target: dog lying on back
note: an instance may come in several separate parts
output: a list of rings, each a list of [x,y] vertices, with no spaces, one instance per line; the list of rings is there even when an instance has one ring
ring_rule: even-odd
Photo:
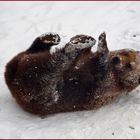
[[[95,109],[101,107],[101,106],[110,102],[120,95],[124,93],[129,92],[136,88],[140,82],[140,52],[129,49],[125,49],[114,51],[109,52],[107,45],[106,39],[106,35],[107,34],[103,33],[99,36],[98,41],[97,51],[92,53],[91,48],[95,46],[96,41],[93,37],[85,35],[78,35],[71,38],[69,42],[62,48],[51,54],[50,50],[52,46],[57,45],[61,42],[61,38],[58,34],[48,33],[37,37],[30,47],[30,48],[14,57],[11,61],[7,64],[5,74],[5,79],[9,89],[16,100],[21,107],[27,111],[36,114],[40,114],[44,115],[61,112],[78,111]]]

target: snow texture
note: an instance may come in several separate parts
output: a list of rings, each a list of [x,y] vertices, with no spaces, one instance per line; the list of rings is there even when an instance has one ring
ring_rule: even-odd
[[[77,37],[69,41],[71,42],[69,44],[73,47],[71,48],[81,49],[89,47],[93,47],[91,46],[95,45],[96,41],[97,40],[95,40],[89,36],[87,36],[81,35]]]
[[[86,34],[92,36],[97,40],[98,36],[101,32],[105,31],[107,35],[108,46],[110,50],[113,50],[123,48],[130,48],[139,50],[140,44],[140,2],[133,1],[125,2],[67,2],[6,2],[2,1],[0,5],[1,12],[0,13],[0,55],[0,138],[139,138],[140,136],[140,92],[138,88],[128,95],[117,99],[116,101],[95,111],[88,111],[65,113],[61,113],[48,116],[44,118],[41,118],[35,115],[30,114],[24,111],[20,108],[12,97],[5,83],[3,75],[6,63],[14,56],[18,53],[28,48],[29,46],[36,37],[47,32],[55,32],[69,39],[78,34]],[[56,103],[59,97],[55,96],[54,100]],[[55,92],[54,95],[57,95]]]
[[[59,35],[58,37],[57,33],[49,33],[51,32],[43,34],[38,38],[41,38],[39,39],[45,43],[51,43],[57,45],[59,42]],[[48,38],[48,36],[52,36],[52,37],[51,41],[50,39],[48,40],[47,36]]]

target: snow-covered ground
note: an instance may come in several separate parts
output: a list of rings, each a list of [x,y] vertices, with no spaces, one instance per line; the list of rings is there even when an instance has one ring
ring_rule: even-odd
[[[140,138],[140,92],[138,88],[129,95],[121,98],[109,105],[103,107],[95,111],[87,111],[71,113],[64,113],[52,115],[45,118],[41,118],[23,111],[16,103],[12,97],[4,81],[4,77],[3,76],[5,64],[16,54],[28,48],[36,36],[46,32],[56,32],[69,38],[80,33],[91,35],[97,39],[98,35],[103,31],[106,31],[107,35],[108,45],[111,50],[122,48],[131,48],[140,50],[140,2],[100,2],[61,2],[0,2],[0,138]]]

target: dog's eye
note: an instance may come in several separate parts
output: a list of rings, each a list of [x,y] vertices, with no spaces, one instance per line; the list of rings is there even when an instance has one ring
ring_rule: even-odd
[[[121,60],[119,56],[116,56],[112,58],[112,63],[115,65],[119,64]]]

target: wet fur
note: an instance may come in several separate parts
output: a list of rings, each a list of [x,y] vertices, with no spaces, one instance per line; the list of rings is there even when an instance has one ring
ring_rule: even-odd
[[[91,52],[91,46],[87,46],[80,49],[79,46],[76,50],[76,46],[71,44],[71,42],[68,42],[63,49],[59,50],[52,54],[51,55],[49,51],[52,45],[57,45],[55,44],[42,44],[38,38],[34,41],[30,48],[14,57],[6,66],[5,76],[6,82],[13,96],[21,107],[27,111],[36,114],[40,114],[44,115],[61,112],[75,111],[96,109],[110,102],[124,92],[130,91],[139,85],[139,81],[135,81],[137,82],[131,87],[127,85],[125,81],[122,85],[119,75],[121,71],[115,69],[112,59],[115,54],[114,52],[109,52],[107,45],[105,32],[99,36],[98,50],[94,53]],[[139,72],[136,68],[133,72],[136,74],[137,80],[139,80]],[[122,73],[129,71],[122,68]],[[73,41],[75,38],[72,38]],[[76,40],[77,42],[77,35]]]

